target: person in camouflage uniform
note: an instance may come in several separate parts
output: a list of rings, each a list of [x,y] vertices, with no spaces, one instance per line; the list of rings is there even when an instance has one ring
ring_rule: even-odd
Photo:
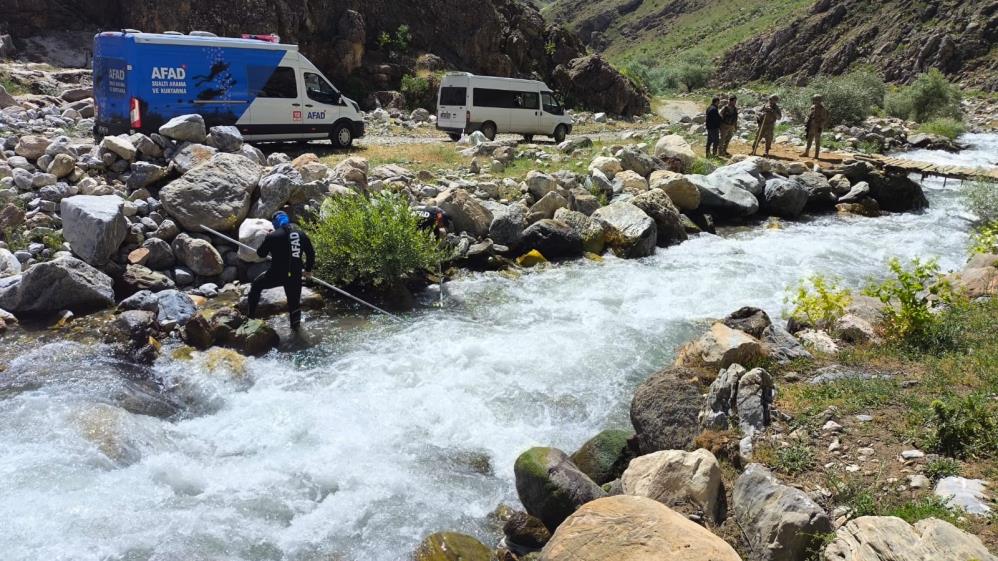
[[[807,119],[805,128],[807,137],[805,151],[799,156],[807,157],[813,141],[815,148],[815,159],[819,158],[822,131],[828,126],[830,117],[828,109],[823,104],[823,97],[820,95],[814,95],[812,99],[812,105]]]
[[[737,129],[738,115],[737,100],[736,96],[731,96],[725,106],[721,108],[720,113],[721,118],[720,137],[720,154],[725,157],[731,156],[728,151],[728,147]]]
[[[768,103],[761,108],[758,115],[757,120],[759,126],[753,146],[752,155],[756,155],[759,144],[764,138],[765,142],[765,156],[769,155],[774,138],[775,132],[775,125],[782,117],[782,111],[778,105],[779,97],[773,94],[769,99]]]

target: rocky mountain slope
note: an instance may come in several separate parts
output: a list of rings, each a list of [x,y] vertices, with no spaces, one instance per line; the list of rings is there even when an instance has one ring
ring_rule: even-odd
[[[633,59],[655,67],[692,51],[716,59],[721,82],[731,83],[786,78],[799,83],[819,73],[838,74],[856,64],[874,65],[890,81],[908,82],[918,73],[934,67],[968,86],[994,91],[998,90],[998,5],[996,0],[817,0],[600,0],[593,2],[578,0],[557,0],[543,11],[550,20],[575,32],[583,42],[618,64]]]
[[[402,75],[413,72],[417,65],[433,70],[450,69],[505,76],[537,76],[549,81],[582,105],[619,114],[643,113],[649,109],[645,97],[597,56],[570,65],[571,61],[587,56],[584,47],[572,35],[555,26],[548,26],[536,8],[516,0],[493,0],[477,3],[472,11],[463,0],[421,0],[410,2],[403,11],[391,0],[310,0],[303,2],[269,0],[152,2],[59,0],[22,1],[0,0],[0,10],[5,16],[0,31],[13,34],[16,42],[27,43],[32,36],[104,29],[134,28],[152,32],[203,30],[230,36],[245,33],[278,33],[285,42],[298,43],[309,58],[349,90],[366,91],[398,88]],[[378,40],[382,33],[396,34],[401,26],[408,26],[409,39],[397,48],[382,47]],[[576,77],[581,84],[600,83],[601,88],[575,87]]]

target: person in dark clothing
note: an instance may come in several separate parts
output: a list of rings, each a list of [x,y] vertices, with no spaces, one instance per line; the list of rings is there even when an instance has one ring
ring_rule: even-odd
[[[720,130],[722,122],[718,107],[720,99],[718,97],[714,97],[708,110],[707,108],[705,125],[707,130],[707,134],[706,157],[719,155],[720,134]]]
[[[296,331],[300,325],[301,318],[300,301],[303,278],[309,279],[315,262],[315,252],[309,237],[295,225],[291,223],[287,213],[279,211],[273,215],[274,232],[270,233],[256,251],[261,258],[271,257],[271,267],[253,281],[249,295],[248,312],[250,318],[255,317],[256,309],[263,290],[278,287],[284,287],[286,295],[291,326]]]
[[[432,229],[437,239],[444,239],[452,226],[451,218],[441,208],[434,206],[419,206],[412,209],[419,221],[418,227],[422,230]]]

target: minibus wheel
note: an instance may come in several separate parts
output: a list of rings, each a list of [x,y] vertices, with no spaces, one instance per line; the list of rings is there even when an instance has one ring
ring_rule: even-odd
[[[448,133],[449,138],[454,142],[458,142],[461,138],[462,135],[458,133]]]
[[[342,123],[335,126],[330,136],[330,139],[335,147],[345,149],[351,147],[353,140],[353,133],[350,127],[346,123]]]
[[[532,135],[526,134],[528,135],[523,135],[525,142],[529,143],[533,142],[533,140],[534,136]]]
[[[486,122],[481,125],[480,130],[490,141],[494,140],[497,132],[497,129],[495,124],[491,122]]]
[[[564,125],[558,125],[554,132],[553,137],[556,143],[560,143],[564,141],[567,135],[567,127]]]

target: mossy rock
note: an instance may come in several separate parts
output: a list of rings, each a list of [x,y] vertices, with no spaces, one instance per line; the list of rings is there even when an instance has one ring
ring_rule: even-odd
[[[418,547],[414,557],[414,561],[493,561],[492,551],[472,536],[453,532],[440,532],[428,536]]]
[[[634,456],[628,445],[628,440],[634,436],[633,431],[610,429],[601,432],[582,445],[571,457],[574,464],[584,473],[600,486],[620,477],[630,461]]]
[[[279,345],[280,339],[276,331],[265,322],[257,319],[251,319],[239,327],[235,334],[235,338],[240,351],[247,355],[258,356],[266,353]]]
[[[514,465],[514,471],[518,495],[527,512],[541,520],[552,533],[559,525],[579,507],[589,501],[605,496],[604,491],[579,469],[563,451],[553,448],[536,447],[528,450],[519,456]]]

